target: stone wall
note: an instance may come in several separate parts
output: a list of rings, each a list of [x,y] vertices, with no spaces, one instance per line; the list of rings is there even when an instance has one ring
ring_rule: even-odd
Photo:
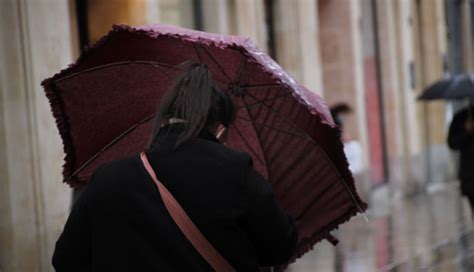
[[[65,222],[70,205],[70,189],[62,181],[61,168],[63,156],[61,141],[47,100],[40,84],[43,79],[50,76],[72,62],[73,49],[71,36],[69,6],[67,1],[40,0],[30,1],[2,0],[0,4],[0,17],[3,21],[0,26],[0,162],[0,269],[5,272],[36,271],[52,271],[50,261],[55,242]]]

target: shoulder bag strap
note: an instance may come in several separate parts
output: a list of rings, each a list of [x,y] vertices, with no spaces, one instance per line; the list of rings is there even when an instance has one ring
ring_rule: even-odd
[[[166,208],[174,221],[182,232],[194,247],[216,272],[233,272],[235,270],[228,262],[212,245],[204,236],[192,221],[184,210],[174,197],[158,179],[145,154],[143,151],[140,155],[141,160],[148,173],[158,188],[158,189]]]

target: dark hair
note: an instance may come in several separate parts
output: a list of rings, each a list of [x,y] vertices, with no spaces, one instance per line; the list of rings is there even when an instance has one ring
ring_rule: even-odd
[[[218,90],[215,85],[211,73],[205,64],[200,64],[187,62],[180,65],[183,69],[183,73],[177,77],[176,81],[166,93],[162,99],[157,112],[155,122],[155,128],[150,143],[150,147],[153,146],[163,125],[169,124],[169,119],[174,118],[184,119],[184,129],[177,141],[175,147],[178,147],[201,134],[203,130],[209,129],[213,125],[221,124],[227,127],[234,121],[235,115],[235,107],[232,99],[229,93]]]
[[[333,119],[336,125],[342,129],[343,125],[343,123],[341,118],[341,114],[345,114],[353,112],[352,111],[352,109],[348,104],[341,102],[330,107],[330,111]]]

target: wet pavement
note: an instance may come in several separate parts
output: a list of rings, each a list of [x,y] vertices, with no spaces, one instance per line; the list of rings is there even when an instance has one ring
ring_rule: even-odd
[[[437,272],[474,271],[474,234],[472,230],[472,221],[467,201],[459,197],[457,182],[450,182],[430,193],[422,194],[412,198],[395,201],[391,203],[379,203],[370,208],[367,214],[370,220],[368,224],[361,216],[355,218],[341,227],[336,234],[340,241],[339,245],[335,247],[324,241],[315,246],[314,250],[308,253],[290,267],[289,272],[300,272],[320,271],[329,272],[368,272],[379,271],[400,272],[423,271]]]

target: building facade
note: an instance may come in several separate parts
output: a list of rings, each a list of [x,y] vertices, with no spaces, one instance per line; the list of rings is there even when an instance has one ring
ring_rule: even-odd
[[[206,31],[249,36],[300,82],[326,99],[329,105],[344,102],[354,110],[345,127],[345,138],[359,142],[362,151],[357,155],[363,168],[355,174],[359,189],[368,201],[374,192],[398,198],[411,196],[455,178],[452,157],[445,144],[447,127],[452,107],[443,102],[421,103],[415,100],[425,87],[449,73],[472,72],[473,19],[469,0],[195,0],[2,0],[0,4],[0,199],[0,270],[4,272],[17,271],[52,271],[50,261],[55,242],[66,220],[71,202],[71,191],[61,183],[62,146],[49,106],[39,82],[75,61],[83,47],[105,35],[113,24],[131,24],[166,23]]]

